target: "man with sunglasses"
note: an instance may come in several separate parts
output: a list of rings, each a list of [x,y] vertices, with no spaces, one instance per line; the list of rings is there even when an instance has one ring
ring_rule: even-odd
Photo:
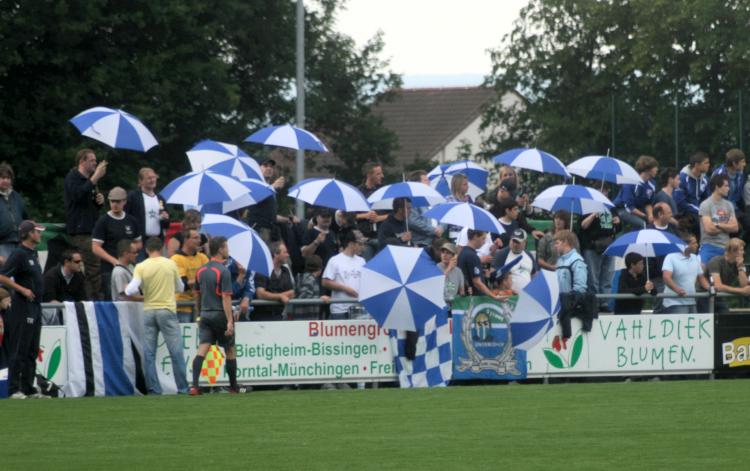
[[[85,283],[85,278],[82,272],[83,264],[82,256],[79,250],[75,249],[68,249],[63,252],[61,263],[48,270],[44,275],[44,291],[43,302],[55,303],[59,303],[67,301],[78,302],[82,301],[86,299]]]

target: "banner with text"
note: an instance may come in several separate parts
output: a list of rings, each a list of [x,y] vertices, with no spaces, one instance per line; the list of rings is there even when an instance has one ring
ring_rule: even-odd
[[[720,373],[738,374],[736,373],[747,374],[750,370],[750,314],[744,313],[721,314],[716,316],[715,369]]]
[[[555,326],[538,345],[527,352],[528,377],[555,376],[580,376],[711,372],[714,365],[714,329],[713,314],[644,315],[603,315],[594,321],[592,332],[583,332],[581,323],[577,318],[572,321],[572,338],[562,340],[560,325]]]

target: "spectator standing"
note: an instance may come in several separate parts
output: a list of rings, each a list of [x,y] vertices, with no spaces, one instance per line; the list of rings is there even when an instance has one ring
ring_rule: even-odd
[[[331,229],[332,216],[332,212],[329,208],[319,207],[316,212],[315,221],[315,225],[311,228],[307,230],[304,240],[304,244],[301,249],[302,256],[306,258],[312,255],[318,255],[322,261],[324,268],[330,258],[338,253],[339,246],[334,233]]]
[[[554,213],[553,220],[553,224],[551,228],[539,241],[536,248],[537,262],[540,268],[555,271],[558,255],[553,245],[553,238],[555,233],[562,230],[569,230],[571,217],[570,212],[561,210]]]
[[[255,276],[256,296],[260,300],[280,301],[284,306],[257,306],[254,310],[251,317],[251,321],[277,321],[282,320],[284,311],[289,301],[295,297],[295,288],[294,277],[288,265],[289,259],[289,254],[285,245],[281,242],[273,242],[269,248],[273,258],[273,268],[270,278],[257,272]]]
[[[81,252],[86,273],[88,299],[100,300],[103,295],[100,271],[100,259],[92,251],[92,232],[99,217],[99,210],[104,204],[104,195],[98,190],[98,183],[106,173],[108,162],[104,161],[97,163],[97,157],[92,149],[81,149],[76,156],[76,167],[70,170],[64,180],[64,201],[66,213],[66,231],[75,247]]]
[[[642,180],[637,185],[627,184],[622,185],[620,191],[612,202],[618,209],[618,215],[625,226],[635,230],[645,228],[647,224],[652,222],[652,207],[656,190],[656,183],[654,179],[658,172],[658,162],[653,156],[642,155],[636,160],[635,168]]]
[[[411,202],[409,198],[395,198],[393,202],[393,212],[386,217],[388,218],[379,225],[377,238],[380,251],[387,245],[411,246],[412,235],[406,225],[407,216],[411,209]]]
[[[160,237],[163,241],[165,232],[169,228],[170,217],[165,208],[166,202],[156,191],[158,176],[152,168],[144,167],[139,170],[138,177],[138,188],[128,193],[125,211],[136,220],[138,233],[145,239],[152,237]],[[141,258],[146,257],[144,251]]]
[[[467,233],[468,244],[462,248],[458,256],[457,265],[463,274],[466,286],[466,291],[469,295],[478,296],[486,295],[497,299],[502,299],[498,296],[494,295],[488,286],[480,258],[477,254],[477,249],[483,245],[487,236],[487,232],[469,229]]]
[[[454,244],[450,242],[445,242],[440,249],[441,262],[436,265],[443,271],[446,278],[444,292],[444,298],[449,306],[456,296],[465,294],[465,282],[463,272],[457,266],[458,258],[456,255],[456,248]]]
[[[358,229],[367,240],[362,254],[366,261],[373,257],[379,249],[379,245],[377,241],[378,229],[378,224],[386,220],[388,213],[385,211],[371,211],[364,213],[360,213],[356,215]],[[375,162],[365,165],[364,181],[358,188],[366,199],[383,185],[384,174],[380,163]]]
[[[709,197],[710,192],[708,179],[706,175],[710,166],[710,159],[707,153],[698,151],[690,157],[689,164],[684,167],[680,172],[680,188],[683,192],[684,198],[682,202],[682,207],[678,207],[680,214],[689,214],[697,221],[698,217],[700,204]]]
[[[80,253],[77,249],[69,249],[63,252],[61,263],[50,268],[44,275],[44,291],[43,302],[48,303],[59,303],[67,301],[78,302],[86,300],[85,283],[85,278],[82,272],[82,257]]]
[[[234,324],[237,319],[232,310],[232,287],[231,276],[225,265],[229,251],[226,237],[213,237],[209,243],[209,247],[212,259],[199,269],[197,273],[197,285],[195,291],[196,310],[200,312],[199,333],[199,346],[192,363],[192,386],[189,391],[190,395],[200,395],[199,382],[200,374],[205,357],[212,344],[218,344],[224,351],[226,358],[226,364],[225,368],[230,384],[229,392],[235,394],[239,392],[237,381],[237,368]]]
[[[299,277],[296,289],[296,299],[320,299],[327,303],[331,298],[326,295],[321,295],[321,276],[323,264],[321,258],[314,254],[306,257],[305,262],[304,271]],[[321,305],[296,305],[292,311],[292,316],[289,316],[294,320],[313,320],[321,318]]]
[[[609,294],[612,290],[612,281],[614,274],[614,257],[605,255],[604,251],[615,239],[616,235],[620,230],[620,218],[607,211],[591,213],[581,220],[580,240],[583,258],[588,268],[591,284],[596,294]],[[602,299],[599,304],[599,311],[610,311],[606,300]],[[602,192],[606,197],[608,193],[606,186],[602,186]]]
[[[728,194],[726,198],[733,203],[738,220],[742,220],[743,211],[743,199],[744,169],[746,165],[746,157],[744,152],[736,147],[727,151],[725,163],[716,168],[712,174],[712,177],[716,175],[726,175],[730,186]]]
[[[358,238],[354,231],[348,231],[341,234],[340,243],[343,248],[339,254],[331,258],[322,275],[322,287],[331,290],[331,300],[346,298],[357,298],[360,288],[361,272],[366,260],[357,254],[365,241]],[[337,320],[349,318],[350,309],[357,306],[355,304],[341,303],[333,303],[330,307],[330,318]]]
[[[430,248],[435,237],[441,237],[443,232],[443,228],[435,224],[433,220],[424,216],[424,214],[429,208],[425,206],[416,208],[413,206],[410,212],[408,221],[409,227],[412,232],[413,242],[414,246],[419,247]],[[409,181],[416,182],[429,186],[429,179],[425,170],[418,170],[410,174]]]
[[[11,305],[4,319],[4,345],[9,367],[9,396],[14,399],[24,399],[30,395],[40,396],[33,386],[35,377],[36,363],[40,340],[42,314],[41,303],[44,293],[44,282],[36,248],[41,241],[41,233],[45,229],[31,220],[24,220],[19,226],[19,244],[11,253],[5,263],[0,269],[0,284],[13,290]]]
[[[245,268],[230,256],[227,260],[225,264],[230,273],[232,281],[232,301],[239,301],[239,308],[240,320],[244,321],[249,320],[250,313],[253,309],[250,303],[255,296],[256,292],[254,278],[255,274],[252,271],[248,273]]]
[[[279,214],[278,205],[278,193],[283,189],[286,184],[286,179],[283,175],[276,177],[276,161],[271,158],[267,158],[261,161],[260,166],[262,173],[266,183],[272,186],[276,193],[257,204],[248,207],[246,216],[248,225],[256,230],[264,241],[269,244],[273,241],[280,240],[280,232],[277,224],[287,224],[291,222],[295,224],[299,222],[295,217],[291,216],[287,217]]]
[[[498,202],[497,207],[498,220],[505,232],[498,236],[493,236],[497,246],[507,248],[509,245],[511,235],[516,229],[520,228],[517,221],[520,209],[516,200],[509,198],[504,198]]]
[[[703,272],[700,260],[696,254],[699,245],[694,235],[689,233],[682,233],[681,238],[687,245],[683,253],[671,253],[666,255],[662,269],[665,286],[664,293],[671,295],[678,295],[680,298],[667,298],[663,299],[664,313],[668,314],[689,313],[696,313],[696,299],[686,296],[696,294],[696,280],[705,291],[709,291],[709,284]]]
[[[201,223],[201,216],[200,212],[194,209],[189,209],[185,211],[183,219],[180,224],[180,230],[173,235],[167,242],[167,258],[171,258],[181,247],[184,241],[183,235],[186,230],[193,229],[200,231]],[[200,249],[205,253],[208,245],[208,237],[204,234],[201,233]]]
[[[522,229],[518,228],[513,231],[510,238],[509,246],[502,249],[498,250],[494,257],[493,264],[496,274],[501,268],[511,266],[507,271],[510,275],[511,279],[511,288],[513,292],[518,293],[531,281],[531,277],[538,271],[538,267],[532,255],[526,250],[527,236],[526,232]]]
[[[175,253],[171,258],[177,267],[179,275],[185,287],[184,291],[177,294],[176,300],[181,303],[195,303],[196,274],[199,268],[209,262],[208,257],[203,253],[199,251],[201,239],[200,235],[196,229],[183,230],[183,243],[180,250]],[[195,314],[192,305],[177,306],[177,315],[180,322],[185,323],[195,321]]]
[[[140,251],[137,244],[128,239],[123,239],[117,244],[118,263],[114,266],[111,277],[111,292],[113,301],[143,301],[143,296],[140,294],[129,296],[125,294],[125,290],[132,279],[136,261]]]
[[[111,275],[113,267],[117,264],[117,245],[120,240],[128,239],[136,243],[139,250],[142,246],[141,235],[138,231],[137,222],[134,217],[125,213],[124,209],[128,195],[122,187],[115,187],[110,190],[108,196],[110,211],[100,217],[95,224],[92,234],[92,251],[100,260],[101,282],[105,300],[112,300],[111,285]]]
[[[175,294],[183,291],[184,287],[174,262],[161,255],[163,245],[161,239],[153,237],[146,240],[146,250],[149,257],[135,267],[133,278],[124,291],[127,296],[137,295],[141,289],[144,297],[144,356],[146,383],[149,394],[161,394],[162,390],[155,364],[158,334],[161,332],[169,352],[178,393],[183,394],[188,392],[185,361],[181,335],[176,310]]]
[[[521,184],[519,179],[512,167],[506,166],[502,166],[500,175],[501,177],[500,182],[494,194],[495,198],[493,206],[503,199],[507,198],[514,199],[517,203],[519,208],[519,212],[516,219],[518,226],[538,240],[544,236],[544,233],[534,227],[528,222],[527,217],[532,211],[528,198],[528,195]],[[499,218],[502,214],[496,214]]]
[[[654,198],[654,210],[658,203],[664,203],[668,205],[671,211],[672,216],[669,222],[675,226],[679,225],[676,217],[680,215],[679,207],[677,202],[684,200],[683,192],[679,186],[679,173],[675,167],[669,167],[664,169],[660,172],[658,181],[660,190],[656,194]]]
[[[637,253],[628,253],[625,257],[625,267],[622,271],[618,283],[617,294],[623,294],[628,293],[640,296],[647,293],[652,295],[656,295],[656,289],[651,281],[646,279],[645,272],[645,265],[643,256]],[[615,299],[614,314],[640,314],[643,307],[643,299]]]
[[[737,295],[746,296],[750,296],[750,285],[748,282],[748,277],[744,263],[744,256],[745,242],[737,238],[732,238],[727,242],[726,249],[723,255],[713,257],[707,264],[707,271],[712,280],[716,292],[723,292]],[[720,314],[729,313],[729,307],[725,299],[717,298],[715,302],[714,312]]]
[[[730,236],[738,231],[738,223],[734,211],[734,205],[726,199],[730,189],[728,176],[719,174],[712,177],[710,181],[712,192],[711,196],[700,204],[699,213],[700,217],[701,237],[700,255],[701,263],[706,264],[714,257],[723,254]]]
[[[23,220],[28,219],[24,201],[21,195],[13,189],[15,177],[12,167],[5,161],[0,164],[0,257],[5,260],[18,244],[19,240],[18,231],[18,226]]]

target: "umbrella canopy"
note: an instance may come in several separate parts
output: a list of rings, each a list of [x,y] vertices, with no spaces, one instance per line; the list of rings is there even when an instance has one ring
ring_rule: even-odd
[[[248,188],[235,178],[205,170],[198,172],[192,172],[177,178],[171,182],[162,190],[161,195],[169,203],[195,206],[234,200],[244,196],[248,193]]]
[[[342,210],[348,212],[365,212],[370,211],[370,207],[367,201],[360,191],[355,187],[349,184],[330,178],[311,178],[303,181],[293,186],[289,190],[288,195],[293,198],[301,200],[309,204],[313,205]]]
[[[264,128],[254,133],[245,139],[244,142],[252,142],[272,146],[287,147],[285,148],[308,150],[322,152],[329,152],[328,148],[313,134],[306,130],[288,125],[274,126]]]
[[[546,189],[535,198],[531,205],[552,212],[560,210],[565,210],[575,214],[585,214],[608,211],[615,206],[611,201],[600,192],[594,189],[577,185],[557,185]]]
[[[262,172],[257,162],[236,145],[205,139],[186,152],[187,154],[193,171],[197,171],[208,170],[242,179],[251,178],[263,180]]]
[[[275,194],[273,187],[262,181],[254,179],[240,179],[240,182],[248,188],[249,192],[243,196],[234,200],[218,203],[207,204],[197,208],[197,209],[205,214],[225,214],[232,211],[256,204]]]
[[[505,231],[497,219],[488,211],[470,203],[459,203],[453,202],[439,204],[425,212],[423,216],[429,218],[435,219],[442,223],[499,234],[503,234]]]
[[[228,216],[212,214],[205,214],[202,219],[201,228],[213,237],[222,236],[227,238],[230,256],[247,269],[266,276],[270,276],[273,269],[273,259],[267,246],[257,233],[248,226]]]
[[[681,239],[668,232],[655,229],[643,229],[626,233],[617,238],[604,252],[605,255],[616,256],[624,256],[629,253],[634,252],[646,257],[652,257],[664,255],[671,253],[679,253],[684,252],[686,245]]]
[[[611,182],[617,184],[640,184],[641,178],[637,171],[630,165],[616,158],[605,156],[585,156],[573,162],[567,166],[567,170],[571,173],[588,179]]]
[[[486,188],[489,171],[477,164],[468,160],[464,160],[439,165],[432,170],[427,174],[431,187],[446,197],[451,195],[450,185],[452,180],[452,176],[459,173],[464,174],[467,178],[469,184],[469,188],[467,192],[472,198],[476,198],[483,194]]]
[[[96,107],[85,110],[69,120],[83,135],[99,141],[117,149],[126,149],[145,152],[158,144],[153,135],[138,118],[122,110],[103,107]]]
[[[439,164],[428,173],[427,176],[430,182],[430,186],[442,195],[447,197],[451,194],[450,189],[450,175],[445,175],[445,171],[449,166],[449,164]]]
[[[382,328],[415,331],[423,331],[426,322],[438,313],[446,309],[443,293],[445,281],[444,275],[424,249],[389,245],[363,266],[360,284],[359,301]]]
[[[540,270],[524,288],[520,294],[510,322],[510,330],[512,345],[517,349],[527,351],[537,344],[554,325],[556,316],[560,309],[559,294],[559,287],[556,273],[548,270]]]
[[[422,183],[416,182],[402,182],[382,187],[370,195],[367,200],[370,204],[372,209],[377,210],[382,210],[392,209],[394,198],[405,197],[410,198],[413,207],[417,207],[432,206],[436,204],[445,202],[445,198],[434,189]]]
[[[572,177],[563,163],[556,157],[544,151],[533,148],[517,148],[502,153],[494,157],[493,161],[498,164],[504,164],[512,166],[540,172],[561,175],[567,178]]]

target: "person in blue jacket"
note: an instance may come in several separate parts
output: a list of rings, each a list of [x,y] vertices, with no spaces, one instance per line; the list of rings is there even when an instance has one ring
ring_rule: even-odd
[[[655,178],[658,172],[658,162],[653,156],[641,155],[636,162],[635,167],[641,178],[641,182],[636,185],[630,184],[624,184],[613,202],[618,209],[618,215],[624,224],[635,229],[641,229],[653,221],[652,209],[656,192],[656,183]]]
[[[700,204],[710,196],[709,184],[707,173],[710,166],[710,157],[705,152],[699,151],[691,156],[689,162],[680,172],[680,189],[682,189],[684,198],[680,202],[681,207],[678,208],[682,214],[689,214],[693,215],[697,218],[699,210]]]

